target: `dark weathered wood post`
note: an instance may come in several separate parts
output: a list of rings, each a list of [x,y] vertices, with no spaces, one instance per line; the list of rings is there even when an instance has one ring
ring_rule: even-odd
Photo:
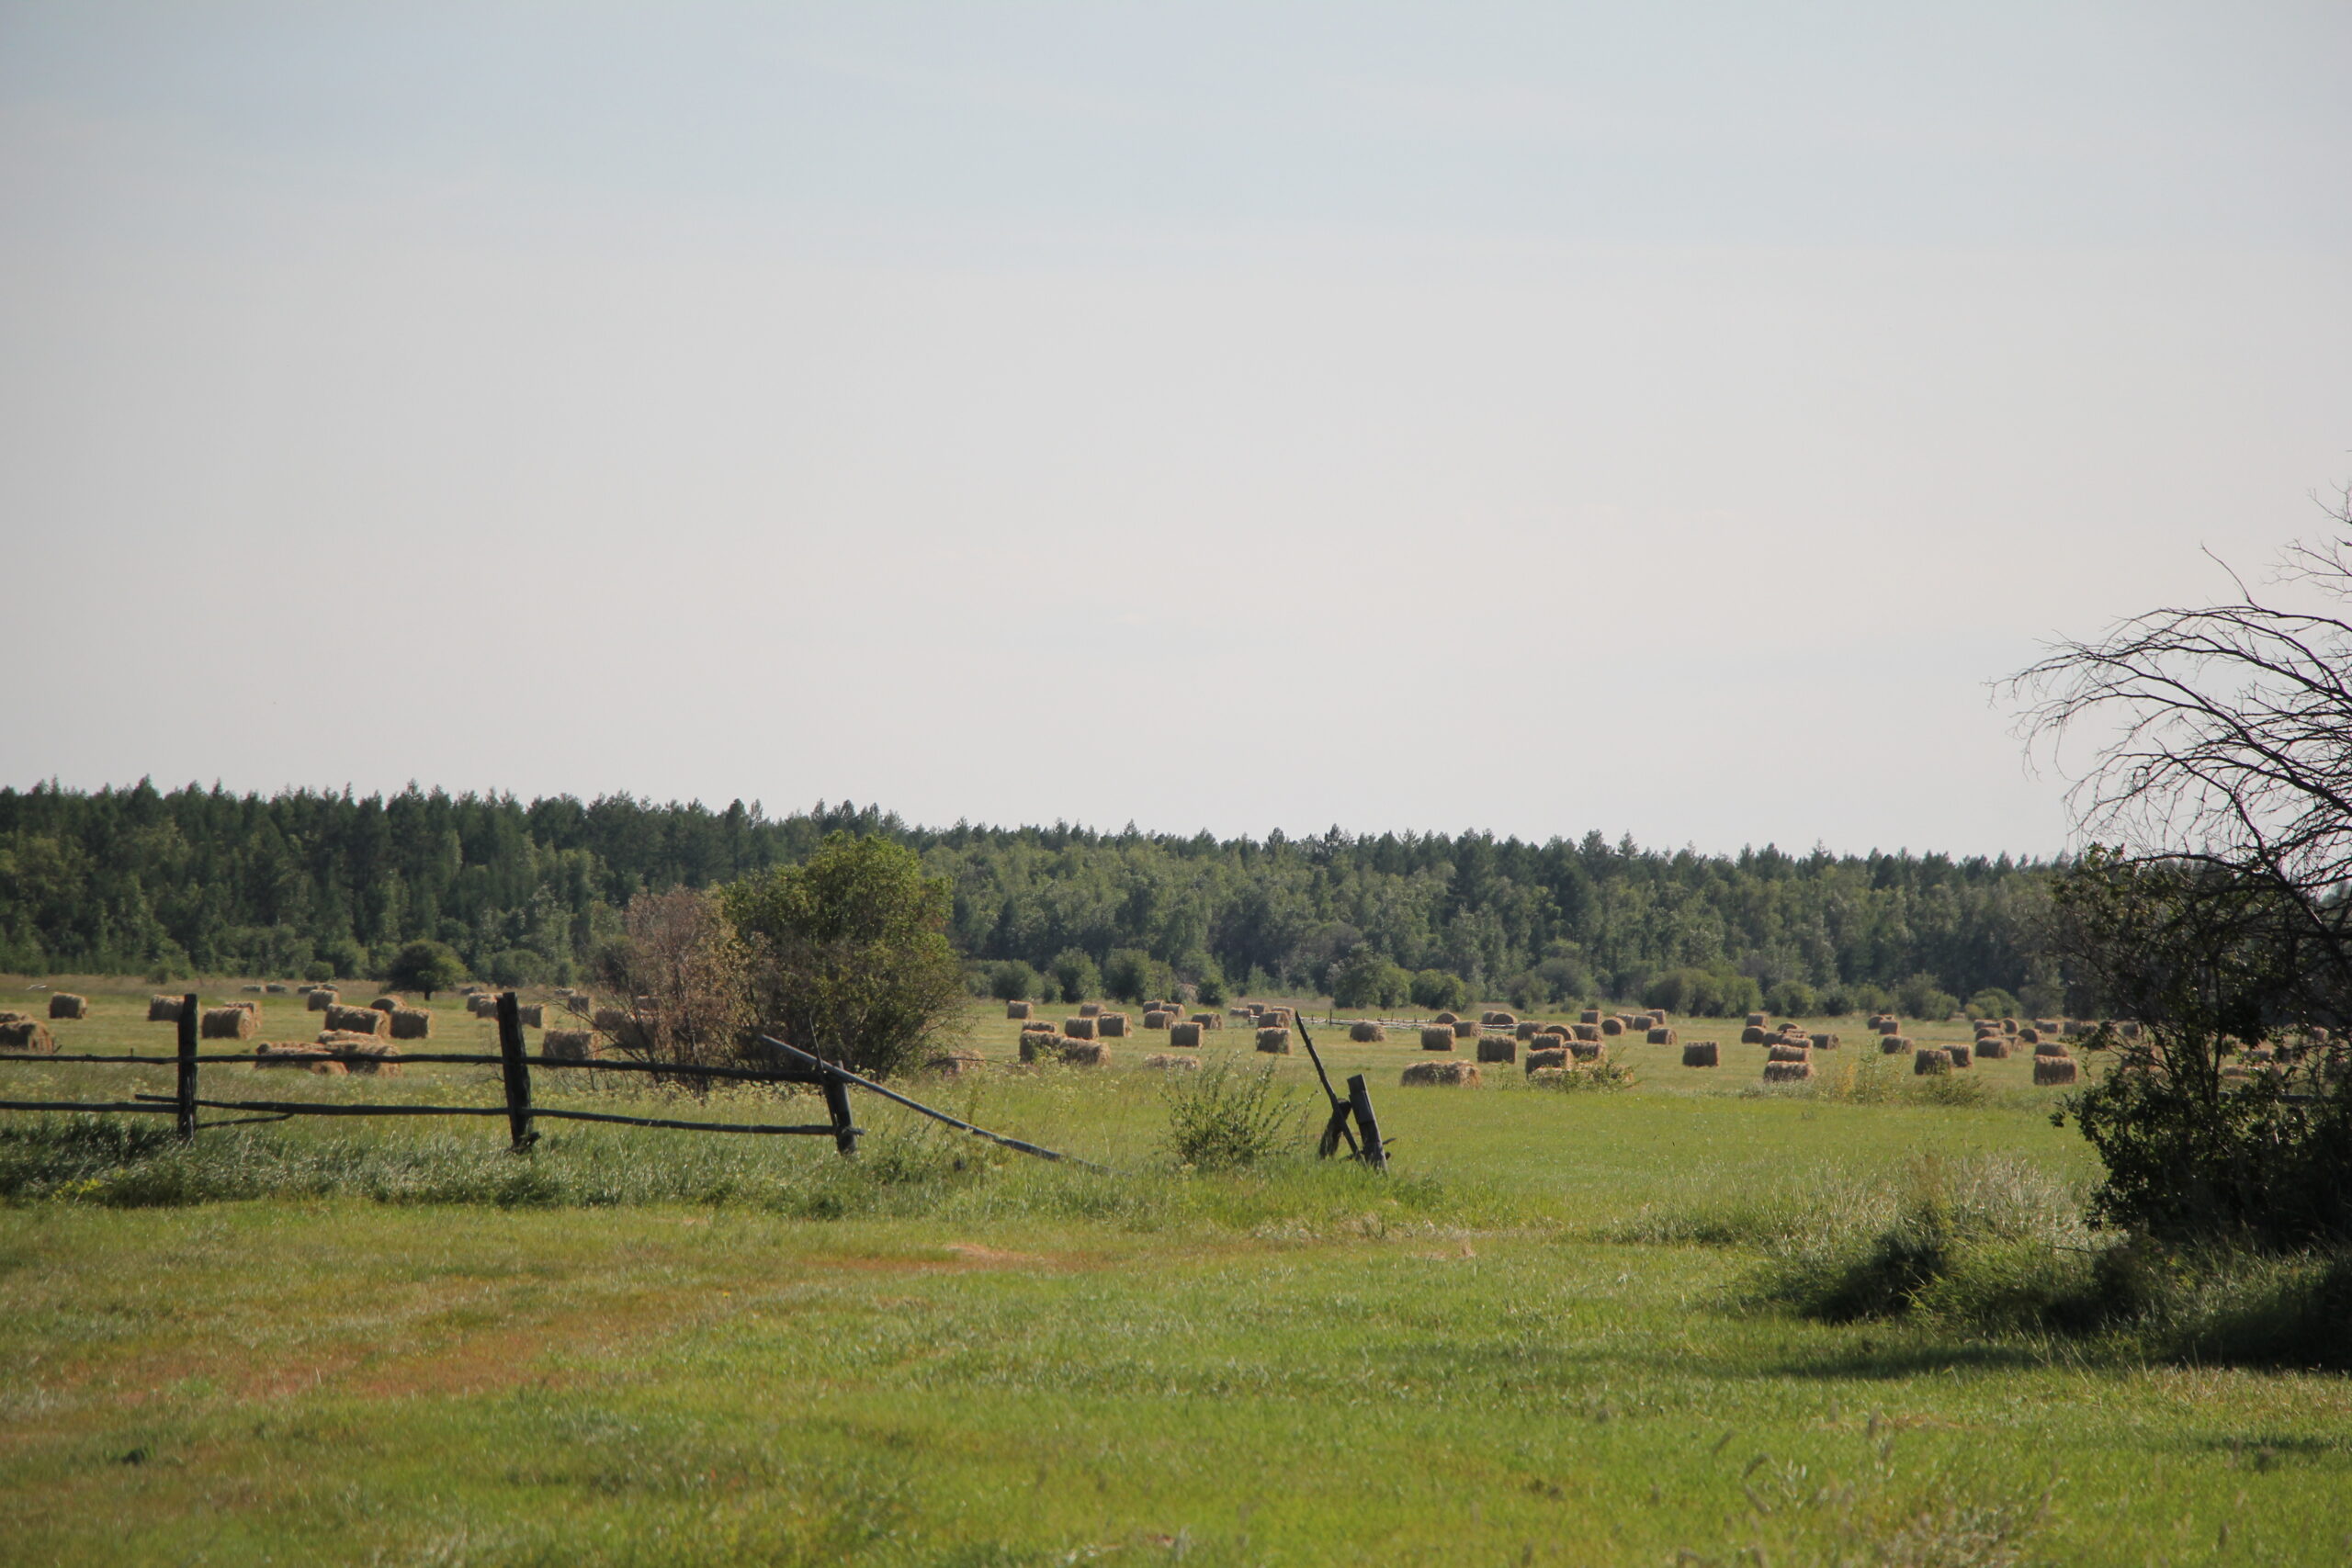
[[[853,1122],[845,1081],[836,1074],[826,1071],[822,1091],[833,1126],[838,1152],[846,1156],[855,1155],[857,1134]]]
[[[1379,1171],[1386,1171],[1385,1152],[1363,1076],[1358,1073],[1348,1079],[1349,1102],[1362,1139],[1361,1158]]]
[[[497,1010],[503,1076],[514,1147],[515,1152],[526,1151],[537,1137],[533,1126],[530,1080],[516,992],[510,990],[499,993]]]
[[[197,1129],[198,1062],[197,1057],[200,1017],[198,996],[193,993],[183,996],[177,1024],[177,1052],[175,1093],[177,1134],[182,1141],[193,1141]]]

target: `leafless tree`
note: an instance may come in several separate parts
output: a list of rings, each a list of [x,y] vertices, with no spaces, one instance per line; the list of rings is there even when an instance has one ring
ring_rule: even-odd
[[[616,1042],[624,1051],[649,1059],[718,1066],[734,1058],[750,1016],[743,946],[715,897],[705,892],[678,887],[662,893],[642,893],[630,901],[624,917],[624,938],[598,953],[598,977],[631,1013],[631,1024]],[[699,1089],[707,1079],[681,1080]]]

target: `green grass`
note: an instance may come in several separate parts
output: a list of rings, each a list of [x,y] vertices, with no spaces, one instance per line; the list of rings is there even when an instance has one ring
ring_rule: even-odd
[[[986,1123],[1118,1167],[1107,1178],[992,1152],[861,1100],[867,1151],[843,1163],[822,1143],[553,1125],[529,1159],[505,1154],[499,1124],[303,1122],[206,1133],[193,1151],[141,1148],[17,1115],[0,1125],[0,1561],[12,1562],[900,1563],[2337,1563],[2352,1556],[2352,1401],[2340,1376],[2143,1361],[2106,1343],[1961,1329],[1933,1315],[1824,1323],[1771,1302],[1773,1271],[1832,1236],[1867,1234],[1927,1179],[1962,1184],[1989,1213],[2076,1201],[2095,1172],[2020,1062],[1983,1064],[1981,1103],[1752,1091],[1761,1054],[1731,1031],[1722,1070],[1684,1073],[1663,1046],[1621,1049],[1640,1081],[1626,1092],[1543,1093],[1502,1070],[1476,1090],[1400,1090],[1413,1046],[1331,1044],[1335,1067],[1367,1073],[1396,1151],[1393,1179],[1294,1157],[1250,1173],[1176,1171],[1157,1077],[1132,1067],[1010,1073],[922,1090]],[[379,1083],[211,1068],[207,1092],[496,1099],[475,1069],[426,1069]],[[9,1066],[6,1092],[109,1097],[162,1069]],[[170,1031],[130,1017],[144,989],[60,1031],[66,1047],[165,1049]],[[995,1062],[1011,1055],[1012,1026],[974,1010],[973,1043]],[[465,1049],[489,1031],[450,1009],[434,1044]],[[542,1077],[542,1093],[615,1106],[629,1099]],[[737,1093],[707,1113],[766,1118],[773,1100]],[[270,999],[271,1038],[300,1033],[299,1008]],[[1203,1053],[1258,1061],[1237,1030]],[[1279,1066],[1306,1120],[1305,1060]]]

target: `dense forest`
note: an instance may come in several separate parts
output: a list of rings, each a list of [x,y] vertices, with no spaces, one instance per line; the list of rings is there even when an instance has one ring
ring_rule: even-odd
[[[1792,855],[1769,847],[1729,857],[1650,851],[1593,834],[1537,843],[1481,833],[1222,840],[1067,827],[922,829],[847,803],[772,818],[755,806],[653,805],[625,797],[521,800],[411,789],[389,797],[294,792],[266,798],[190,787],[164,794],[145,782],[127,789],[0,789],[0,969],[19,973],[379,975],[397,944],[420,938],[447,942],[478,975],[507,983],[570,977],[619,926],[619,912],[639,891],[708,886],[803,859],[831,832],[882,835],[910,847],[954,888],[953,940],[973,964],[1149,958],[1157,979],[1328,992],[1335,967],[1349,958],[1461,976],[1474,996],[1637,997],[1670,974],[1736,981],[1731,997],[1815,989],[1858,1006],[1908,981],[1964,998],[1994,987],[2055,1009],[2065,998],[2028,937],[2047,864],[1907,854]]]

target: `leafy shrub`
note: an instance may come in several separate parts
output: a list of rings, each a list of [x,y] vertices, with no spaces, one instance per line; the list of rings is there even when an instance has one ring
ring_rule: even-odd
[[[1272,1065],[1250,1074],[1238,1071],[1229,1063],[1222,1062],[1196,1073],[1170,1075],[1163,1089],[1169,1121],[1166,1146],[1179,1162],[1202,1169],[1235,1169],[1262,1162],[1298,1142],[1300,1127],[1290,1107],[1290,1090],[1274,1087]]]
[[[1925,1021],[1941,1021],[1949,1018],[1960,1010],[1958,999],[1939,987],[1934,976],[1923,972],[1916,974],[1900,983],[1895,991],[1895,1009],[1904,1015]]]
[[[1784,980],[1772,987],[1768,997],[1768,1010],[1783,1018],[1801,1018],[1815,1016],[1817,998],[1814,988],[1806,983],[1796,980]]]
[[[1036,991],[1040,979],[1037,972],[1024,961],[1012,960],[994,964],[989,974],[989,994],[998,999],[1008,1001],[1027,999]]]
[[[1469,986],[1460,976],[1445,971],[1430,968],[1419,971],[1411,976],[1408,998],[1415,1006],[1432,1010],[1459,1010],[1470,1004]]]
[[[304,967],[303,977],[306,981],[314,984],[331,981],[336,977],[334,964],[324,961],[314,961]]]
[[[546,956],[530,949],[515,948],[503,951],[492,955],[487,964],[488,977],[493,985],[503,987],[515,987],[544,984],[553,967]]]
[[[1687,967],[1672,970],[1652,977],[1638,989],[1644,1005],[1690,1017],[1736,1017],[1760,1006],[1758,987],[1752,977],[1732,972]]]
[[[1106,957],[1102,967],[1102,985],[1105,994],[1112,998],[1131,1003],[1139,1002],[1156,994],[1153,960],[1146,951],[1135,948],[1114,949]]]
[[[1531,1087],[1560,1092],[1606,1091],[1631,1089],[1637,1081],[1634,1069],[1624,1065],[1604,1061],[1589,1064],[1572,1065],[1556,1072],[1532,1076],[1529,1080]]]
[[[405,943],[395,951],[384,970],[384,978],[392,989],[422,992],[429,999],[435,991],[453,988],[466,978],[466,966],[450,946],[437,941],[417,941]]]
[[[1058,988],[1059,1000],[1074,1004],[1101,995],[1102,987],[1101,974],[1091,955],[1080,949],[1070,948],[1057,954],[1048,968]]]
[[[1854,990],[1842,984],[1833,984],[1822,991],[1816,999],[1819,1016],[1838,1019],[1849,1017],[1857,1010]]]
[[[1350,1009],[1399,1006],[1410,998],[1412,976],[1399,965],[1364,943],[1357,943],[1331,971],[1329,980],[1335,1007]]]
[[[1986,987],[1972,995],[1964,1004],[1964,1010],[1970,1019],[2017,1017],[2023,1015],[2024,1011],[2017,997],[2000,987]]]

